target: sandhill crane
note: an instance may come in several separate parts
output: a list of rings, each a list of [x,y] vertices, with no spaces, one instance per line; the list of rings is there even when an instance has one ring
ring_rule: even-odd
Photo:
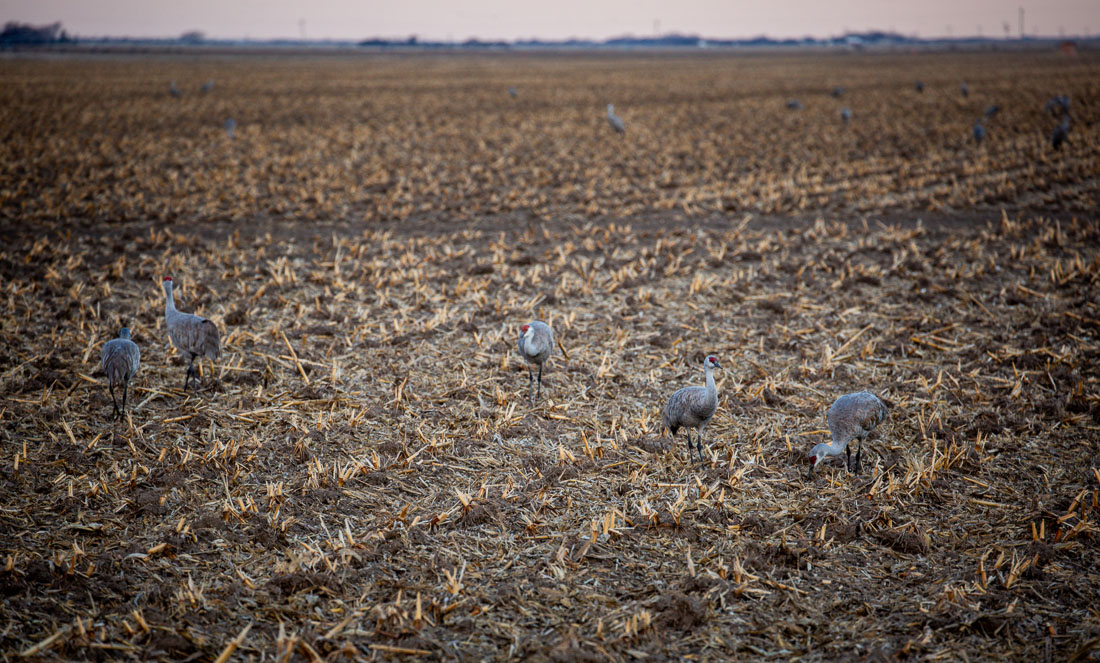
[[[915,83],[915,90],[919,93],[923,93],[924,89],[925,86],[923,81],[919,80],[918,79]]]
[[[1051,144],[1054,149],[1060,149],[1062,144],[1067,141],[1070,128],[1070,117],[1068,113],[1064,115],[1062,122],[1054,129],[1051,138]]]
[[[849,445],[853,439],[859,439],[860,443],[854,461],[854,473],[859,474],[861,467],[862,440],[878,425],[884,420],[887,414],[887,406],[876,396],[866,391],[861,391],[841,396],[832,404],[827,413],[827,422],[832,438],[832,443],[821,443],[813,447],[809,454],[811,466],[809,472],[810,477],[817,465],[832,456],[846,455],[846,468],[852,472],[853,466]]]
[[[227,135],[229,139],[233,139],[235,136],[236,121],[231,117],[225,121],[225,128]]]
[[[517,98],[518,96],[518,90],[514,87],[510,87],[506,90],[511,98]]]
[[[621,134],[625,133],[625,125],[622,119],[615,114],[613,104],[608,104],[607,109],[607,120],[614,131]]]
[[[1046,103],[1045,108],[1046,112],[1051,112],[1056,115],[1060,112],[1063,113],[1069,113],[1071,104],[1069,95],[1058,95],[1053,97]]]
[[[208,93],[212,91],[214,87],[214,79],[210,79],[204,83],[200,87],[200,92],[204,94]]]
[[[691,386],[682,388],[672,394],[662,412],[662,424],[674,438],[680,428],[687,428],[688,448],[690,462],[692,452],[691,429],[697,430],[696,451],[701,462],[703,462],[701,441],[707,425],[715,413],[717,405],[717,392],[713,375],[713,368],[721,368],[715,356],[707,356],[703,364],[705,372],[705,386]]]
[[[992,118],[1000,112],[1001,108],[998,104],[994,104],[989,106],[985,109],[984,114],[986,118]]]
[[[969,96],[970,91],[968,86],[965,81],[960,84],[960,91],[963,97],[966,98]]]
[[[130,329],[124,327],[120,329],[119,337],[111,340],[104,344],[101,353],[101,361],[102,367],[107,376],[114,409],[114,416],[119,419],[124,413],[126,408],[128,384],[137,372],[140,366],[140,349],[131,339]],[[118,386],[122,386],[121,409],[115,395],[115,391]]]
[[[976,142],[980,144],[986,136],[986,130],[979,119],[975,124],[972,130],[973,136]]]
[[[175,81],[171,80],[169,89],[170,93],[173,97],[177,98],[181,97],[181,91],[177,86]]]
[[[532,407],[541,395],[541,385],[544,362],[550,357],[554,343],[553,331],[546,323],[539,321],[532,321],[521,327],[517,345],[520,356],[526,361],[529,373],[529,399]],[[539,369],[537,379],[538,391],[536,396],[535,387],[536,378],[531,368],[532,364],[537,364]]]
[[[845,91],[844,87],[833,87],[832,96],[835,98],[839,98],[844,95]]]
[[[803,110],[803,104],[797,99],[793,99],[788,101],[786,105],[789,110]]]
[[[847,125],[849,124],[852,116],[851,110],[845,106],[841,111],[841,118],[844,124]]]
[[[189,360],[183,387],[185,391],[192,377],[198,382],[197,371],[194,366],[195,359],[204,357],[213,360],[220,356],[220,336],[217,328],[213,322],[195,314],[179,312],[175,307],[173,293],[173,279],[169,276],[165,276],[163,283],[166,298],[165,311],[165,321],[172,344]]]

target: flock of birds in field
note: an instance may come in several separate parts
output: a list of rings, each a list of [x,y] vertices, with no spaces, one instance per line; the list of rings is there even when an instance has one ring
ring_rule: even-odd
[[[1046,111],[1061,115],[1061,121],[1053,130],[1050,140],[1053,149],[1059,149],[1067,141],[1070,128],[1070,100],[1068,95],[1059,95],[1050,99],[1045,106]],[[993,104],[986,108],[982,116],[977,119],[972,130],[972,135],[976,143],[981,144],[988,134],[983,121],[988,122],[1002,109],[999,105]],[[608,104],[606,118],[612,130],[618,134],[625,134],[626,128],[624,120],[614,112],[614,104]],[[225,121],[224,126],[228,138],[234,139],[236,129],[236,121],[231,117]],[[851,109],[846,106],[840,110],[841,121],[846,126],[850,125],[853,115]],[[804,110],[804,106],[799,99],[791,99],[785,104],[788,109],[794,111]],[[207,94],[214,90],[214,80],[210,79],[199,87],[201,94]],[[169,87],[170,94],[175,98],[182,98],[182,92],[173,79]],[[837,86],[832,89],[832,96],[838,99],[845,95],[845,88]],[[965,81],[960,84],[960,93],[965,98],[969,97],[971,90]],[[506,91],[513,100],[519,97],[519,90],[514,86],[509,86]],[[914,87],[917,93],[923,93],[925,89],[924,81],[916,80]]]
[[[881,399],[865,390],[840,396],[827,411],[827,421],[833,442],[815,445],[809,454],[811,479],[817,465],[831,457],[845,454],[847,471],[860,473],[863,439],[886,418],[887,408]],[[703,464],[703,437],[707,426],[717,411],[718,399],[714,370],[721,367],[716,356],[708,355],[703,364],[705,378],[703,386],[688,386],[675,391],[668,399],[661,412],[662,428],[674,438],[680,429],[686,430],[689,463],[696,458]],[[213,321],[198,315],[179,311],[175,304],[173,278],[167,275],[163,280],[165,303],[165,325],[171,343],[188,362],[182,391],[202,383],[195,361],[204,358],[213,361],[221,356],[220,332]],[[140,368],[141,349],[131,338],[130,329],[123,327],[118,338],[107,341],[101,349],[101,365],[107,379],[116,421],[126,415],[127,397],[131,382]],[[529,374],[528,399],[531,406],[535,406],[540,398],[544,365],[553,353],[555,338],[552,328],[546,322],[535,320],[522,325],[517,341],[518,354],[526,364]],[[848,444],[857,438],[861,442],[853,460]],[[696,432],[694,448],[691,432]],[[115,394],[121,390],[121,399]]]
[[[811,476],[817,465],[830,458],[845,455],[847,471],[859,474],[861,468],[862,440],[886,418],[887,407],[879,397],[865,391],[840,396],[827,411],[827,421],[833,442],[815,445],[809,455]],[[718,400],[713,371],[720,366],[716,357],[708,355],[704,361],[705,382],[703,386],[687,386],[673,393],[661,411],[662,427],[674,437],[680,429],[686,430],[689,460],[703,460],[703,437],[707,426],[717,410]],[[164,280],[166,326],[171,342],[188,361],[183,390],[201,381],[194,360],[204,358],[214,360],[220,356],[220,335],[214,323],[197,315],[180,312],[175,308],[172,279],[168,276]],[[140,348],[131,340],[129,329],[123,327],[119,337],[105,344],[102,351],[102,366],[107,376],[116,418],[125,413],[129,383],[140,366]],[[543,366],[551,355],[555,343],[552,329],[545,322],[533,321],[522,325],[517,343],[519,355],[527,364],[529,375],[529,402],[533,407],[541,396]],[[1070,99],[1066,94],[1048,100],[1044,111],[1062,116],[1050,137],[1051,146],[1057,150],[1067,141],[1070,128]],[[973,127],[973,138],[979,144],[988,136],[984,123],[991,120],[1002,110],[998,104],[988,106]],[[626,134],[626,123],[615,112],[613,104],[607,104],[606,120],[616,134]],[[846,105],[839,113],[843,124],[848,126],[854,115]],[[229,139],[235,136],[236,121],[229,117],[224,124]],[[804,105],[797,99],[790,99],[785,106],[792,111],[804,110]],[[215,81],[209,80],[199,88],[205,95],[213,90]],[[168,90],[177,99],[182,93],[173,79]],[[834,87],[831,95],[838,100],[846,94],[843,87]],[[960,84],[960,94],[967,99],[971,90],[965,81]],[[512,99],[520,96],[517,87],[508,87],[507,92]],[[853,459],[849,443],[859,439],[859,446]],[[926,85],[918,80],[913,88],[923,94]],[[121,406],[116,397],[116,390],[121,390]],[[691,431],[695,431],[695,442],[693,447]]]

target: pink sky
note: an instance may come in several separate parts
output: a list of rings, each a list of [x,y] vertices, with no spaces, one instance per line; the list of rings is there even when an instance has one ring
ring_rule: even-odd
[[[1003,37],[1003,22],[1009,21],[1013,36],[1018,36],[1018,8],[1024,6],[1027,33],[1081,35],[1100,30],[1100,0],[1012,0],[924,0],[916,3],[893,0],[855,0],[831,3],[820,0],[753,1],[709,0],[558,0],[535,2],[521,0],[0,0],[0,19],[39,23],[61,21],[70,33],[81,36],[131,36],[172,37],[188,30],[201,30],[210,38],[253,38],[298,37],[302,19],[308,39],[359,39],[373,36],[402,37],[415,34],[422,39],[447,39],[588,38],[678,32],[714,37],[746,37],[764,34],[777,37],[830,36],[849,30],[886,29],[923,37],[975,35]]]

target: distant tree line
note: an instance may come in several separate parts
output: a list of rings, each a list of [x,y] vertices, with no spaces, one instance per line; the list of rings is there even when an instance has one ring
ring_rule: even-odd
[[[16,22],[7,22],[0,34],[0,46],[29,45],[68,43],[73,41],[62,28],[62,24],[58,22],[47,25],[39,26]]]
[[[371,38],[358,42],[359,46],[372,47],[461,48],[562,47],[574,47],[593,48],[652,47],[663,48],[715,46],[786,46],[809,45],[894,44],[914,43],[920,40],[893,32],[870,31],[858,33],[848,33],[840,37],[818,39],[809,37],[798,39],[776,39],[764,36],[738,39],[709,39],[694,35],[672,34],[656,36],[623,36],[600,41],[583,39],[551,40],[486,41],[477,39],[470,39],[463,42],[452,42],[421,40],[414,36],[404,39]]]

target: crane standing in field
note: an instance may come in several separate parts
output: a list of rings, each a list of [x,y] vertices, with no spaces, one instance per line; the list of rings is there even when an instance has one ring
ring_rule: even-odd
[[[841,111],[841,118],[844,124],[847,125],[849,124],[852,116],[852,113],[850,109],[844,106]]]
[[[672,394],[662,412],[662,425],[674,437],[680,428],[687,428],[688,451],[690,462],[692,452],[691,429],[697,430],[696,450],[699,459],[702,463],[702,437],[709,422],[715,413],[717,406],[717,391],[713,375],[713,368],[721,368],[715,356],[707,356],[704,362],[705,378],[705,386],[691,386],[682,388]]]
[[[181,97],[181,91],[177,86],[175,80],[170,81],[169,91],[172,96],[176,98]]]
[[[854,472],[859,475],[861,462],[862,440],[887,417],[887,406],[876,396],[866,391],[861,391],[841,396],[832,404],[827,413],[827,422],[832,438],[832,443],[821,443],[813,447],[809,455],[811,465],[808,476],[812,477],[813,472],[817,465],[831,456],[838,456],[843,452],[846,456],[846,466],[849,472],[853,471],[853,464],[849,444],[853,439],[859,439],[860,443],[854,461]]]
[[[527,364],[529,375],[529,399],[532,407],[541,395],[541,389],[543,366],[546,360],[550,357],[554,341],[553,331],[546,323],[539,321],[533,321],[522,326],[520,335],[518,339],[518,352]],[[535,385],[536,380],[531,365],[536,363],[539,368],[537,377],[538,391],[536,396]]]
[[[625,133],[625,125],[622,119],[615,114],[613,104],[608,104],[607,109],[607,120],[614,131],[621,134]]]
[[[1058,95],[1049,99],[1044,108],[1045,112],[1050,112],[1056,115],[1060,112],[1067,114],[1070,112],[1071,103],[1069,95]]]
[[[976,142],[980,144],[986,136],[986,131],[979,118],[975,124],[972,130],[973,136]]]
[[[127,392],[129,383],[140,367],[140,350],[136,343],[131,340],[130,330],[124,327],[120,329],[119,337],[111,340],[104,344],[101,353],[101,361],[102,367],[107,376],[109,388],[111,395],[115,418],[121,418],[125,412],[127,400]],[[115,391],[120,385],[122,389],[121,408],[115,395]]]
[[[165,277],[163,283],[166,298],[165,313],[166,325],[172,344],[189,359],[183,390],[187,389],[192,377],[198,382],[198,372],[194,365],[195,359],[204,357],[213,360],[220,356],[220,336],[217,328],[213,322],[195,314],[179,312],[175,307],[173,293],[173,281],[171,277]]]
[[[1062,122],[1054,129],[1051,138],[1052,147],[1057,150],[1060,149],[1062,144],[1067,141],[1070,128],[1070,117],[1068,113],[1066,113],[1063,118]]]

